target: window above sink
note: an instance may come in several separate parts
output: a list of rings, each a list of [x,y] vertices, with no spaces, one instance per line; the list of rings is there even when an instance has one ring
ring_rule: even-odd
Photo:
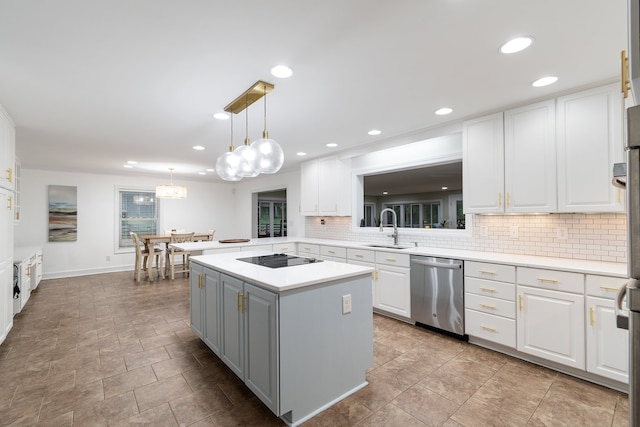
[[[465,216],[462,212],[462,134],[457,132],[446,136],[442,136],[361,155],[352,158],[352,172],[354,179],[354,204],[352,208],[352,230],[359,233],[379,233],[380,213],[385,207],[396,211],[400,233],[409,228],[412,233],[444,233],[456,235],[470,235],[470,225],[471,215]],[[392,215],[388,211],[382,219],[385,227],[392,227]],[[386,190],[389,194],[381,194]]]

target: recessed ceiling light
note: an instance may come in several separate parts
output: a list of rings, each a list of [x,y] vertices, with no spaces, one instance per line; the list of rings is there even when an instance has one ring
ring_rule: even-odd
[[[533,38],[529,36],[525,36],[521,37],[518,37],[510,40],[503,44],[500,48],[500,52],[504,54],[509,54],[518,52],[523,50],[529,47],[533,43]]]
[[[442,190],[446,190],[449,188],[447,186],[443,186],[442,189]]]
[[[338,146],[338,144],[336,143],[328,143],[327,142],[326,147],[333,148]]]
[[[200,151],[205,150],[205,147],[198,145],[191,147],[195,150]]]
[[[223,112],[219,112],[212,115],[215,119],[222,120],[226,120],[230,118],[229,114]]]
[[[453,111],[451,108],[447,107],[443,107],[435,111],[435,114],[438,115],[445,115],[449,114]]]
[[[285,65],[278,65],[271,68],[271,74],[276,77],[281,78],[286,78],[290,77],[293,73],[292,69],[289,67]]]
[[[209,172],[213,172],[216,171],[212,168],[207,168],[206,171]]]
[[[127,161],[127,164],[132,165],[138,164],[137,163],[137,161]]]
[[[199,175],[206,175],[206,172],[200,171],[202,172],[198,172]]]
[[[125,168],[133,168],[133,165],[129,164],[126,164],[122,166]]]
[[[555,83],[558,79],[558,77],[554,76],[548,76],[539,79],[531,83],[532,86],[537,87],[541,87],[549,85]]]
[[[382,132],[379,130],[373,129],[375,130],[370,130],[368,133],[368,134],[373,136],[381,134]]]
[[[384,195],[388,195],[388,191],[383,191],[382,194]]]
[[[305,152],[297,152],[296,154],[299,156],[305,156],[308,154]]]

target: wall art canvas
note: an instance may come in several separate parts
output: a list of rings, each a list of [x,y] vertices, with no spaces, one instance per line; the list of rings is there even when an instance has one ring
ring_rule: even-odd
[[[48,194],[49,223],[48,230],[50,242],[61,241],[77,241],[77,187],[73,186],[68,186],[48,185]]]

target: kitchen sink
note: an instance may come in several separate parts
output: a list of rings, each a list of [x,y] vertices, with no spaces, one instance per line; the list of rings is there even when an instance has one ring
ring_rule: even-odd
[[[369,244],[364,246],[376,248],[393,249],[401,250],[404,249],[408,249],[412,246],[391,245],[377,244]]]

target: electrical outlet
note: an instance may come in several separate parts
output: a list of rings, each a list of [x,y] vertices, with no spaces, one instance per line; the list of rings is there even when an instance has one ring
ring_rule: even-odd
[[[111,258],[108,254],[106,257],[106,261],[110,261],[111,259]]]
[[[557,227],[556,232],[556,236],[557,240],[568,240],[568,228],[566,227]]]
[[[517,225],[511,225],[509,228],[509,235],[511,239],[518,239],[519,235],[519,229]]]
[[[352,303],[351,294],[347,294],[342,297],[342,313],[345,314],[351,313],[352,309]]]
[[[481,237],[489,237],[488,226],[481,226],[480,229],[480,233]]]

